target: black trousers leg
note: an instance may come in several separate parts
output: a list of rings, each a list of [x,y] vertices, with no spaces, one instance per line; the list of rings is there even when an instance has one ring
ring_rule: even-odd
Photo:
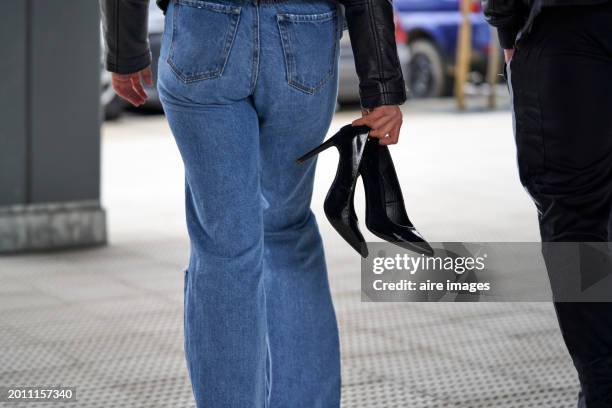
[[[518,49],[508,69],[508,74],[513,101],[519,172],[521,181],[535,202],[538,212],[542,241],[547,242],[605,242],[611,240],[612,180],[612,4],[598,6],[565,7],[546,10],[537,19],[532,31]],[[612,303],[554,303],[562,334],[579,376],[582,390],[578,407],[589,408],[612,408]],[[556,271],[548,270],[552,276]]]

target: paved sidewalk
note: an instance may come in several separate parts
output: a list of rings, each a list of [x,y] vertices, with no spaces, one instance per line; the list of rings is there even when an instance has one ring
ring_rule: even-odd
[[[188,253],[182,203],[183,185],[180,159],[166,124],[159,116],[129,116],[117,122],[105,124],[103,147],[103,202],[109,213],[110,245],[106,248],[0,258],[0,385],[76,385],[79,403],[65,406],[112,408],[193,407],[182,349],[182,273]],[[327,249],[330,276],[341,332],[343,359],[343,406],[347,408],[490,407],[575,407],[577,380],[561,340],[551,304],[542,303],[450,304],[389,304],[360,302],[359,257],[331,230],[322,213],[322,201],[335,173],[336,153],[326,152],[320,157],[313,208],[319,219]],[[517,180],[510,115],[507,111],[455,114],[448,104],[408,106],[401,144],[392,148],[411,219],[431,241],[536,241],[538,237],[535,211]],[[332,131],[354,118],[357,112],[339,112],[332,126]],[[358,214],[363,214],[363,194],[360,187],[356,198]]]

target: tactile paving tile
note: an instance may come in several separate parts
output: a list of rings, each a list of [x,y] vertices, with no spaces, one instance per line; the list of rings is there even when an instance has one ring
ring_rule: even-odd
[[[128,384],[134,382],[142,382],[155,381],[183,376],[187,377],[187,369],[184,357],[175,354],[161,353],[156,356],[143,356],[112,360],[107,360],[98,362],[92,365],[92,370],[99,375],[100,380],[107,386],[117,386],[123,384]]]
[[[127,396],[127,406],[132,407],[143,407],[143,408],[155,406],[164,407],[188,407],[195,406],[191,392],[191,384],[186,376],[182,375],[179,376],[147,381],[138,381],[115,386],[112,388],[121,391]]]
[[[159,270],[150,271],[144,270],[136,272],[117,273],[112,275],[116,280],[120,281],[133,288],[141,288],[146,290],[161,291],[182,291],[184,282],[184,275],[182,271],[175,266],[167,267],[167,271]]]
[[[363,328],[367,325],[367,329],[385,329],[395,325],[406,325],[410,327],[417,325],[424,325],[445,322],[449,317],[435,312],[430,312],[422,309],[412,303],[379,303],[363,302],[353,306],[345,313],[340,315],[340,322],[350,326],[357,326]]]
[[[182,343],[183,339],[180,333],[172,335],[164,333],[160,334],[142,333],[137,334],[131,333],[125,333],[121,335],[87,339],[66,341],[50,343],[45,343],[45,346],[60,354],[65,355],[81,363],[87,363],[96,364],[101,361],[117,360],[131,358],[140,358],[148,356],[173,355],[183,358]]]
[[[82,306],[87,312],[97,317],[105,319],[126,318],[131,319],[142,313],[155,312],[166,312],[173,309],[166,302],[148,294],[137,296],[131,294],[130,296],[117,298],[110,300],[105,300],[92,302],[88,302]],[[182,303],[175,305],[174,309],[182,313]]]
[[[577,390],[557,389],[550,389],[544,391],[532,392],[527,394],[523,392],[517,392],[499,395],[491,398],[477,399],[456,403],[453,407],[460,408],[576,408]]]
[[[27,291],[21,291],[5,293],[0,297],[0,313],[7,311],[22,309],[28,309],[60,306],[65,304],[66,302],[56,297],[34,289]]]
[[[181,231],[174,240],[172,237],[164,239],[151,239],[145,240],[141,239],[135,242],[130,242],[130,254],[155,261],[159,265],[163,265],[165,270],[175,269],[173,276],[179,274],[182,278],[182,270],[189,257],[189,245],[186,239],[186,235]]]
[[[541,303],[362,303],[358,275],[348,271],[331,277],[341,337],[343,386],[343,408],[452,408],[562,408],[575,406],[577,387],[576,375],[561,339],[552,307]],[[129,408],[194,407],[183,350],[182,275],[168,267],[148,273],[137,258],[129,255],[127,264],[118,259],[106,271],[92,269],[82,276],[69,269],[63,274],[59,265],[51,272],[42,273],[42,278],[32,290],[18,275],[10,279],[18,284],[6,286],[7,296],[0,302],[0,385],[54,385],[77,386],[78,404],[62,404],[71,408]],[[55,296],[65,285],[75,297],[60,300]],[[72,256],[69,263],[78,263],[82,254]],[[96,286],[106,275],[112,282]],[[38,279],[31,270],[26,279]],[[145,284],[140,284],[147,276],[155,278]],[[114,289],[123,287],[118,295]]]
[[[462,344],[472,344],[476,347],[486,343],[499,336],[497,333],[467,323],[450,320],[419,324],[412,324],[402,323],[389,318],[382,313],[376,318],[364,321],[360,327],[365,330],[374,330],[394,339],[422,347],[429,347],[434,344],[441,346],[439,347],[452,346],[456,346]],[[417,313],[424,313],[420,311]]]
[[[522,365],[530,362],[554,358],[558,358],[564,355],[564,346],[553,341],[538,341],[534,339],[518,339],[500,336],[499,338],[492,338],[486,341],[486,344],[469,343],[465,343],[454,345],[441,345],[434,342],[430,345],[431,350],[458,360],[473,364],[480,364],[491,368],[506,367],[510,365]]]
[[[565,356],[559,356],[545,360],[541,359],[519,364],[510,364],[499,368],[501,372],[518,379],[526,380],[539,385],[541,389],[558,389],[575,390],[574,394],[578,392],[578,379],[576,371],[571,369],[572,363],[569,354]]]
[[[90,301],[101,299],[115,298],[121,296],[128,296],[134,292],[132,289],[118,280],[103,274],[96,274],[89,272],[83,272],[82,274],[68,273],[57,274],[52,276],[48,275],[40,278],[32,279],[31,285],[41,292],[59,299],[65,302],[77,302],[81,300]]]
[[[416,306],[426,311],[436,313],[455,319],[461,319],[474,317],[499,316],[525,311],[531,311],[535,307],[533,302],[480,302],[448,303],[442,302],[440,303],[417,303]]]
[[[342,368],[342,385],[344,388],[348,387],[357,386],[377,382],[381,382],[385,380],[384,377],[371,373],[357,367],[349,362],[343,361]]]
[[[544,329],[558,329],[558,325],[557,321],[553,315],[548,316],[538,312],[526,311],[525,312],[515,313],[510,315],[494,316],[489,316],[481,318],[472,323],[477,326],[505,336],[520,336],[538,332]]]
[[[17,328],[6,325],[0,325],[0,349],[37,344],[41,343],[37,339],[30,337],[22,331]],[[2,362],[2,356],[0,351],[0,365]]]
[[[132,332],[141,333],[173,332],[182,337],[183,327],[183,315],[182,310],[175,309],[171,309],[160,312],[148,312],[135,315],[128,318],[116,319],[111,319],[116,323],[129,328]]]
[[[69,365],[47,366],[43,366],[32,369],[30,369],[0,372],[0,383],[4,386],[56,386],[60,385],[68,387],[75,387],[84,393],[90,389],[96,389],[104,386],[103,377],[98,373],[94,372],[91,364],[67,364]]]
[[[423,395],[412,391],[407,386],[390,381],[375,381],[369,383],[343,387],[342,402],[343,408],[416,408],[427,408],[450,407],[450,404],[427,395]]]
[[[50,367],[69,365],[75,362],[73,358],[45,345],[37,344],[39,345],[27,345],[7,347],[0,347],[0,353],[3,353],[2,364],[0,367],[0,373],[23,370],[32,370]]]
[[[129,325],[123,325],[118,323],[112,324],[104,324],[102,320],[92,319],[85,321],[81,321],[77,320],[73,321],[55,322],[51,321],[44,323],[18,326],[18,329],[29,337],[35,338],[40,342],[47,342],[70,341],[77,339],[92,339],[92,341],[98,338],[103,338],[107,336],[121,335],[121,334],[132,331]]]
[[[410,346],[398,340],[384,336],[374,332],[362,330],[354,330],[350,331],[345,331],[340,333],[342,359],[346,360],[357,359],[367,356],[374,356],[380,354],[398,353],[409,350]]]
[[[6,324],[14,327],[29,326],[38,324],[68,322],[89,321],[96,316],[88,311],[86,305],[70,304],[61,304],[56,306],[50,307],[22,308],[4,311],[0,315],[0,324]]]
[[[440,399],[456,402],[478,398],[484,398],[511,392],[521,391],[528,394],[534,387],[525,382],[506,375],[502,372],[475,365],[454,360],[426,349],[415,349],[399,354],[395,353],[387,355],[382,354],[362,359],[358,362],[364,369],[375,373],[386,378],[403,384],[413,390],[430,395]]]
[[[38,278],[42,276],[55,274],[59,271],[64,273],[72,268],[78,269],[81,265],[76,264],[72,264],[64,257],[60,257],[49,254],[40,253],[36,254],[30,254],[26,256],[10,256],[2,258],[2,267],[0,274],[5,278],[15,278],[19,279],[35,277]]]

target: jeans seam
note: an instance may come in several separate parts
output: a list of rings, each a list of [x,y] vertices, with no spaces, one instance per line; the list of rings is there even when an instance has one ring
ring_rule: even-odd
[[[240,7],[208,2],[201,0],[177,0],[178,3],[183,5],[190,6],[197,8],[207,9],[213,11],[223,13],[240,14]]]
[[[250,94],[254,93],[258,77],[259,65],[259,55],[260,51],[259,36],[259,7],[255,7],[255,19],[253,29],[253,37],[254,35],[253,44],[253,50],[252,73],[252,77],[250,89]]]
[[[293,71],[292,60],[288,57],[291,51],[287,36],[287,32],[282,27],[280,18],[277,14],[277,24],[279,31],[281,39],[282,49],[285,62],[287,80],[289,84],[293,75]]]

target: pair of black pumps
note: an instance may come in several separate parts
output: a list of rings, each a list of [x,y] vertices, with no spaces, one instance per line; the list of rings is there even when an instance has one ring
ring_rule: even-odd
[[[361,176],[363,181],[366,199],[366,226],[377,237],[420,254],[433,255],[434,251],[413,225],[407,215],[400,186],[388,147],[378,143],[378,139],[369,137],[370,127],[347,125],[319,146],[297,159],[297,163],[301,164],[333,145],[339,150],[339,160],[337,172],[324,203],[324,211],[329,221],[339,234],[364,258],[368,256],[368,248],[360,231],[354,207],[354,195],[357,179]]]

